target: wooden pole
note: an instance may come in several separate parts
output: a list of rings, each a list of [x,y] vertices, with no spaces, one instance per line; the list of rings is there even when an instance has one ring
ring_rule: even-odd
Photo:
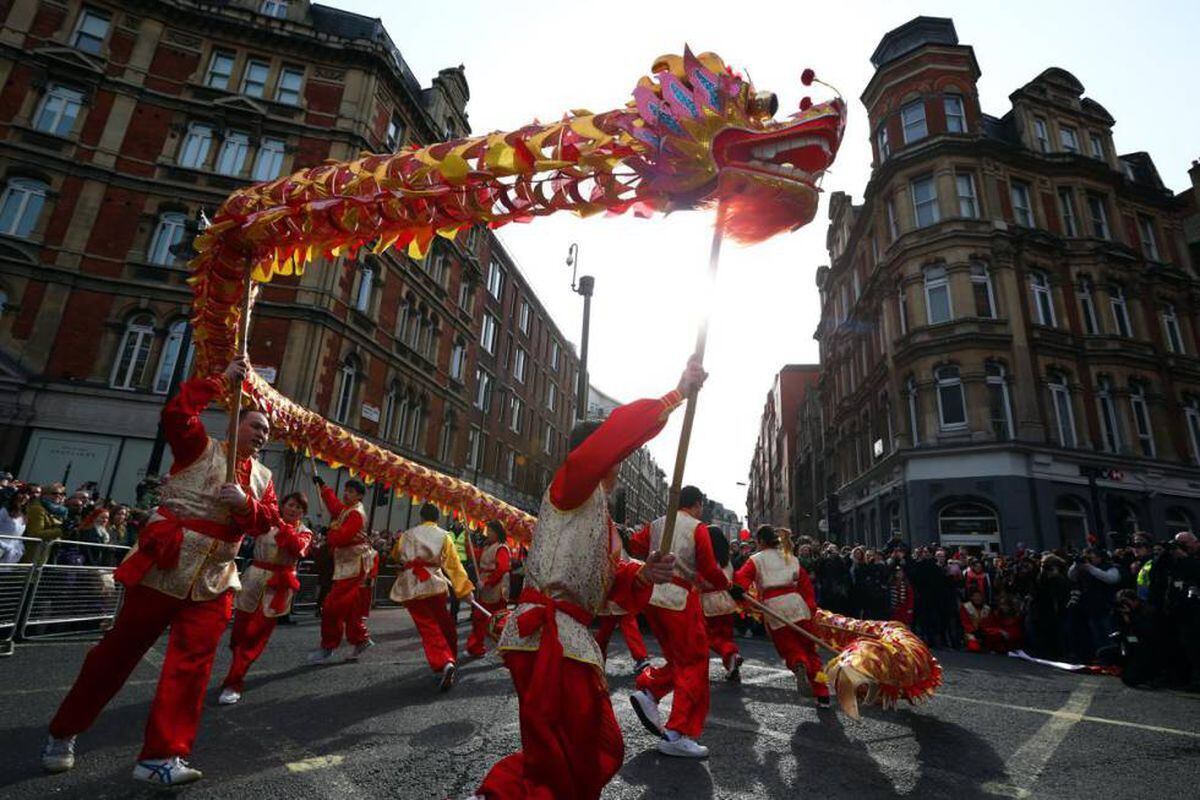
[[[840,653],[841,651],[799,626],[787,620],[765,605],[746,594],[742,599],[757,609],[768,615],[809,639],[816,644],[822,647],[836,655]]]
[[[323,524],[324,515],[323,510],[325,502],[318,491],[317,501],[314,507],[316,518]],[[311,477],[315,478],[317,475],[317,470],[314,457],[310,454],[307,459],[310,465]],[[308,492],[306,488],[306,497]]]
[[[227,440],[228,444],[228,454],[226,472],[226,483],[236,483],[236,470],[239,418],[242,396],[243,381],[239,381],[231,389]],[[243,356],[247,354],[252,286],[252,279],[249,259],[244,280],[243,299],[238,328],[235,334],[235,354]]]
[[[685,412],[669,494],[663,535],[657,551],[664,555],[671,552],[685,464],[694,420],[697,397],[697,389],[693,388],[687,396]],[[711,283],[715,284],[723,235],[725,212],[724,203],[719,203],[711,246],[708,275]],[[696,339],[694,358],[702,365],[706,347],[709,316],[707,313],[699,323]]]

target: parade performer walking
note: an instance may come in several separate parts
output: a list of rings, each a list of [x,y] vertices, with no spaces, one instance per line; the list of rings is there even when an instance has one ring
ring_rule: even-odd
[[[598,645],[606,661],[608,648],[613,632],[619,626],[631,656],[635,663],[633,675],[637,675],[651,663],[644,639],[639,628],[637,614],[629,612],[617,603],[609,602],[599,614],[600,620],[595,636]],[[614,526],[612,541],[612,547],[622,561],[628,559],[625,535]]]
[[[727,589],[716,589],[701,577],[697,582],[701,593],[701,603],[709,647],[720,659],[726,671],[725,680],[732,682],[740,682],[740,669],[743,659],[733,637],[734,623],[739,608]],[[717,562],[731,584],[734,572],[730,562],[729,542],[718,528],[708,527],[712,549]]]
[[[371,587],[377,571],[377,558],[366,531],[366,512],[362,502],[367,487],[360,481],[352,478],[344,484],[341,500],[319,475],[314,475],[313,480],[319,487],[323,503],[333,519],[326,536],[334,561],[333,586],[323,606],[321,618],[321,641],[319,649],[309,654],[309,664],[328,664],[345,638],[354,649],[345,657],[347,661],[357,660],[373,644],[366,623],[371,607]]]
[[[484,610],[493,614],[503,611],[507,608],[509,596],[509,578],[511,555],[506,543],[507,535],[501,522],[492,519],[485,527],[484,548],[476,554],[476,568],[478,575],[478,587],[475,594],[476,601],[482,608],[472,607],[472,631],[468,639],[467,651],[470,656],[477,658],[485,656],[488,627],[491,617]]]
[[[684,486],[680,492],[674,537],[670,549],[675,558],[673,577],[670,582],[655,586],[644,613],[666,660],[663,666],[646,668],[636,678],[637,689],[630,698],[635,711],[647,730],[662,738],[657,747],[662,754],[681,757],[705,758],[709,750],[694,740],[702,733],[709,706],[708,647],[697,579],[701,579],[718,591],[728,591],[729,580],[715,559],[707,527],[700,519],[704,504],[704,494],[696,486]],[[667,518],[662,517],[649,524],[631,538],[631,553],[641,555],[659,551]],[[671,713],[664,728],[657,704],[665,695],[674,693]]]
[[[230,643],[232,659],[228,673],[224,679],[218,701],[222,705],[236,704],[241,698],[247,671],[263,652],[278,620],[289,613],[295,592],[300,586],[296,573],[296,563],[307,554],[313,538],[312,532],[301,521],[308,508],[308,501],[301,492],[286,495],[280,506],[281,525],[256,538],[252,563],[241,575],[241,590],[237,593],[234,605],[236,611]]]
[[[661,431],[669,415],[689,392],[699,388],[706,377],[697,360],[691,360],[676,389],[660,399],[645,399],[617,408],[602,422],[590,421],[577,424],[570,435],[570,450],[543,499],[526,564],[525,588],[498,644],[518,694],[522,750],[496,762],[482,782],[477,795],[488,800],[519,798],[554,798],[558,800],[595,800],[623,762],[624,747],[602,671],[602,655],[586,626],[609,599],[635,609],[647,600],[653,584],[670,581],[675,557],[653,554],[645,563],[621,560],[612,545],[612,522],[607,511],[606,495],[615,486],[620,462]]]
[[[437,525],[441,513],[434,504],[424,503],[419,510],[421,523],[404,533],[394,546],[391,557],[400,568],[389,594],[390,598],[407,609],[421,638],[428,664],[439,679],[439,689],[445,691],[452,687],[456,678],[458,638],[455,620],[451,615],[446,598],[450,590],[457,599],[469,597],[474,587],[466,573],[453,537]]]
[[[754,584],[762,604],[780,617],[764,614],[767,630],[779,654],[783,657],[788,668],[795,673],[798,688],[802,690],[806,679],[819,707],[828,708],[831,704],[828,683],[813,641],[787,626],[785,622],[793,623],[815,635],[811,620],[817,611],[815,594],[809,575],[790,551],[790,541],[779,536],[771,526],[763,525],[755,532],[759,548],[736,573],[730,593],[738,599]]]
[[[209,437],[199,416],[210,401],[241,384],[249,364],[239,357],[220,375],[185,381],[161,413],[164,434],[173,454],[171,476],[161,488],[159,504],[140,533],[138,543],[113,575],[126,586],[122,607],[112,627],[86,657],[77,679],[51,722],[42,760],[46,770],[58,773],[73,768],[76,735],[87,730],[165,629],[170,631],[158,685],[150,709],[142,749],[133,771],[134,779],[158,785],[176,785],[199,780],[203,774],[183,761],[190,755],[217,646],[227,626],[239,580],[234,562],[243,534],[259,535],[281,524],[270,471],[254,458],[269,438],[270,424],[263,412],[242,411],[236,426],[235,482],[227,482],[228,445]]]

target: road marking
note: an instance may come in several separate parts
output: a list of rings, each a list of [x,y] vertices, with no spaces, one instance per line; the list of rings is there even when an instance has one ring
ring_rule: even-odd
[[[1200,738],[1200,732],[1151,725],[1123,720],[1100,717],[1085,714],[1073,715],[1061,709],[1046,709],[1026,706],[1022,706],[988,700],[938,693],[934,699],[943,699],[1012,710],[1043,714],[1051,716],[1063,716],[1071,718],[1077,718],[1077,721],[1111,725],[1192,738]]]
[[[157,668],[162,668],[164,661],[164,656],[157,650],[156,646],[152,646],[144,653],[143,660]]]
[[[1047,720],[1037,732],[1023,743],[1006,761],[1005,768],[1009,778],[1008,782],[988,781],[981,787],[985,793],[1011,798],[1028,798],[1045,768],[1072,728],[1082,720],[1099,686],[1098,680],[1086,679],[1072,692],[1063,706]]]
[[[300,773],[307,772],[339,766],[344,762],[345,758],[341,755],[329,755],[325,756],[316,756],[284,764],[287,770],[294,773]]]

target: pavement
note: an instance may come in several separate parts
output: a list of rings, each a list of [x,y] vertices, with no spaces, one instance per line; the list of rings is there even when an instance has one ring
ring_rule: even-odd
[[[628,705],[633,666],[618,632],[607,668],[616,711],[626,739],[626,763],[602,796],[608,800],[640,798],[954,798],[1196,798],[1200,771],[1200,694],[1127,689],[1115,678],[1077,675],[1004,657],[940,651],[946,682],[935,699],[919,708],[866,709],[860,721],[816,709],[810,697],[800,695],[767,640],[738,640],[747,659],[742,685],[725,684],[717,661],[712,662],[712,708],[703,741],[712,753],[705,763],[660,757]],[[221,647],[192,763],[207,773],[202,783],[176,791],[192,798],[467,798],[492,762],[519,747],[516,700],[506,673],[495,656],[463,664],[460,683],[448,694],[438,694],[407,612],[378,608],[369,620],[377,645],[360,662],[308,668],[303,655],[317,644],[317,624],[305,615],[297,626],[279,626],[265,654],[250,672],[244,701],[233,707],[216,706],[217,685],[228,664],[228,649]],[[21,645],[13,657],[0,659],[0,794],[8,800],[31,798],[142,798],[161,794],[131,783],[129,778],[166,642],[155,645],[93,729],[80,737],[77,768],[60,776],[42,775],[38,757],[47,721],[75,677],[89,641],[60,641]]]

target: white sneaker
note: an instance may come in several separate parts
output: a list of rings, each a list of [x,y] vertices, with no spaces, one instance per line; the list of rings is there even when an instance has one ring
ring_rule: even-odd
[[[241,693],[229,687],[224,687],[221,692],[218,699],[218,703],[221,705],[232,705],[238,703],[242,697]]]
[[[439,683],[439,691],[445,692],[452,688],[456,680],[457,668],[455,662],[450,662],[445,666],[441,672],[441,677]]]
[[[707,758],[709,753],[708,748],[699,744],[689,737],[680,736],[669,738],[659,742],[657,748],[660,753],[668,756],[697,759]]]
[[[723,665],[726,671],[725,680],[731,682],[740,682],[741,678],[740,673],[740,668],[744,662],[743,657],[738,653],[730,653],[723,661]]]
[[[177,756],[167,759],[151,759],[138,761],[134,768],[132,776],[134,780],[162,786],[176,786],[190,783],[200,780],[203,776],[202,772],[189,766],[182,758]]]
[[[647,691],[639,690],[630,695],[630,701],[634,711],[647,731],[659,738],[665,738],[661,717],[657,701]]]
[[[76,737],[72,736],[62,739],[56,739],[52,736],[49,736],[41,754],[43,769],[49,773],[60,773],[71,770],[74,766],[75,760],[75,747]]]
[[[334,650],[317,649],[309,653],[307,657],[307,662],[311,665],[322,665],[330,663],[333,659],[334,654]]]
[[[360,656],[373,646],[375,644],[372,639],[368,639],[363,642],[355,646],[351,652],[345,656],[344,660],[348,662],[354,662],[358,660]]]

